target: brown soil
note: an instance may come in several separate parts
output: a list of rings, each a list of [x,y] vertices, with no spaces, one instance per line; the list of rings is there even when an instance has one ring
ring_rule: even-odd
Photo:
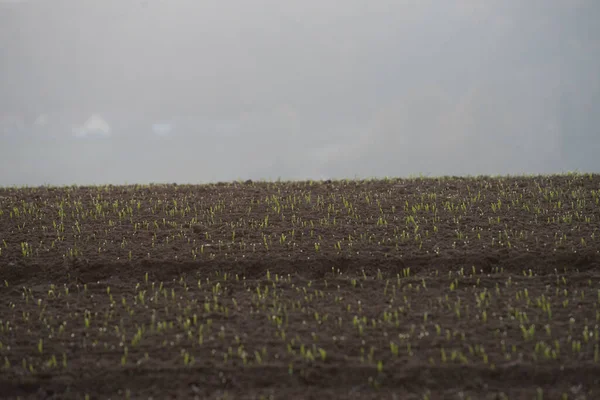
[[[530,399],[539,398],[600,398],[600,237],[600,174],[520,178],[472,178],[276,183],[251,182],[198,186],[102,187],[0,189],[0,398],[264,398]]]

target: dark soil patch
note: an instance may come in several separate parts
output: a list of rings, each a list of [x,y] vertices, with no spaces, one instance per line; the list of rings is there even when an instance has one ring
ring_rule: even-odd
[[[240,183],[194,186],[0,189],[0,397],[5,398],[184,398],[473,398],[579,398],[597,398],[600,387],[600,270],[599,219],[600,175],[576,175],[528,178],[426,179],[352,182]]]

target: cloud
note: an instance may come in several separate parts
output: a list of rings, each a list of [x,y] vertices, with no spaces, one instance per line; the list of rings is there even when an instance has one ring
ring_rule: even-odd
[[[83,125],[74,127],[72,129],[73,135],[78,138],[106,137],[111,137],[111,128],[109,124],[102,117],[97,114],[93,114],[95,115],[90,116]]]
[[[35,119],[34,124],[35,127],[43,127],[47,126],[50,122],[50,118],[48,114],[44,113],[45,114],[41,114]]]
[[[24,131],[25,127],[25,121],[22,115],[18,114],[14,114],[0,114],[0,134],[7,136],[11,136],[16,137]]]
[[[161,137],[170,137],[173,131],[173,126],[171,123],[165,122],[160,122],[152,125],[152,130],[156,136]]]

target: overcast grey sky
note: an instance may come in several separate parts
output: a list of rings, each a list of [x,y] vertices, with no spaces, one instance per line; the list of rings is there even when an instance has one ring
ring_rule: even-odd
[[[600,23],[599,0],[228,0],[0,0],[0,185],[190,182],[242,179],[292,179],[384,176],[549,173],[576,170],[600,173]]]

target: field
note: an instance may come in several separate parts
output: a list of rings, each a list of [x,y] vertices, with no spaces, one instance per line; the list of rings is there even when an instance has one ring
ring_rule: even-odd
[[[252,398],[539,399],[600,399],[600,174],[568,174],[553,176],[401,179],[311,182],[238,182],[191,186],[180,185],[0,188],[0,398],[120,398]]]

